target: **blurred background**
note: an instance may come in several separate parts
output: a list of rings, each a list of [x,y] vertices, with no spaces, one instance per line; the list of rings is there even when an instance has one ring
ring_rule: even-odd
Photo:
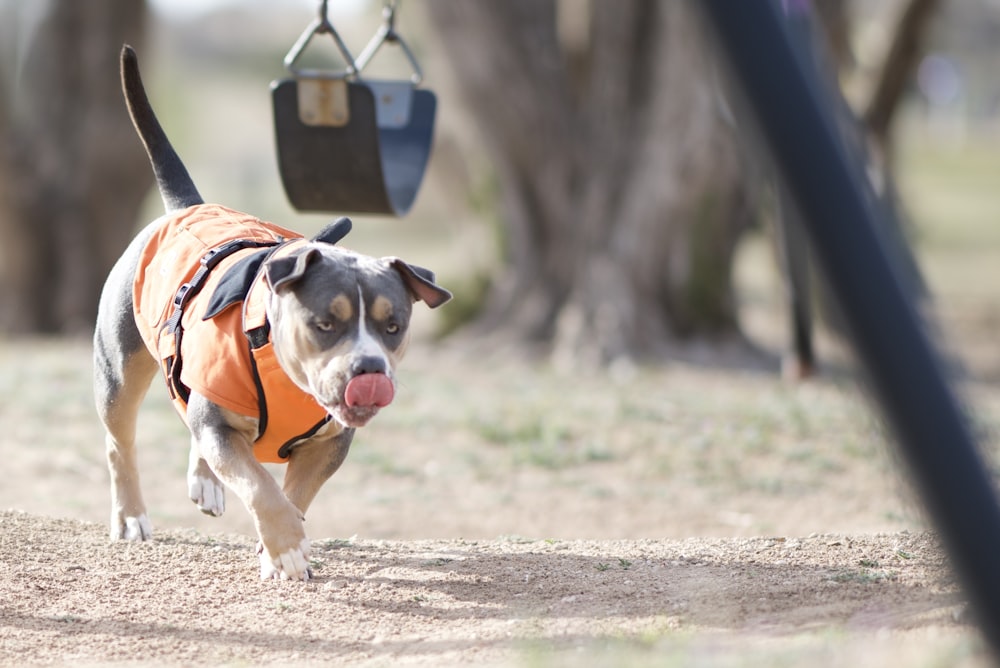
[[[679,0],[408,0],[401,3],[396,26],[414,49],[439,103],[435,143],[426,179],[412,211],[403,219],[357,216],[347,246],[375,255],[396,255],[434,270],[457,299],[440,309],[415,311],[416,345],[405,362],[398,401],[359,435],[349,463],[323,491],[309,520],[313,536],[359,531],[382,537],[484,536],[642,537],[897,530],[921,526],[879,425],[852,378],[836,323],[788,206],[688,4]],[[123,41],[135,45],[153,105],[204,197],[310,234],[338,215],[299,214],[284,199],[275,154],[269,84],[287,74],[281,60],[319,10],[315,1],[0,0],[0,449],[20,462],[0,488],[0,506],[97,521],[106,515],[106,467],[90,392],[90,336],[103,277],[137,229],[162,211],[146,159],[127,117],[118,82],[118,53]],[[884,207],[896,209],[901,225],[892,231],[907,286],[925,307],[958,375],[995,476],[1000,470],[1000,187],[1000,3],[996,0],[782,0],[791,29],[814,35],[811,66],[842,88],[851,109],[841,115],[845,140],[867,150],[866,172]],[[219,521],[198,516],[184,496],[186,431],[155,386],[141,417],[140,447],[147,498],[158,526],[254,529],[241,510]],[[330,18],[355,55],[381,24],[381,1],[330,0]],[[372,75],[408,77],[410,68],[397,49],[385,48],[374,61]],[[332,41],[321,34],[307,50],[310,65],[337,64]],[[778,374],[801,379],[819,366],[819,381],[789,385]]]
[[[807,253],[755,148],[751,130],[733,103],[700,27],[685,2],[573,0],[498,3],[402,2],[397,26],[411,44],[440,103],[437,131],[429,172],[414,209],[404,220],[359,217],[349,244],[371,254],[398,254],[436,270],[457,301],[422,324],[430,336],[465,328],[497,347],[527,348],[569,366],[661,359],[692,342],[708,342],[712,352],[790,349],[794,309],[828,312],[794,261]],[[0,232],[0,333],[80,334],[90,332],[102,278],[138,226],[159,214],[159,201],[118,92],[117,55],[121,42],[135,44],[155,109],[205,197],[309,233],[330,217],[295,212],[283,197],[275,157],[268,83],[286,75],[281,59],[320,7],[318,2],[124,0],[1,2],[0,7]],[[815,34],[817,68],[840,84],[858,121],[849,133],[869,150],[871,183],[903,222],[897,236],[918,260],[909,276],[915,293],[948,294],[944,303],[986,327],[1000,319],[1000,308],[984,300],[992,249],[1000,234],[992,223],[1000,109],[1000,2],[917,0],[783,0],[790,23]],[[382,4],[373,0],[330,1],[330,18],[355,55],[379,26]],[[390,46],[377,57],[371,76],[408,76],[406,59]],[[320,35],[306,53],[318,67],[334,52],[332,40]]]

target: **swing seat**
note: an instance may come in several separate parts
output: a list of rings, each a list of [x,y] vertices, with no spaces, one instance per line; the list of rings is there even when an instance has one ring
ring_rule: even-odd
[[[436,109],[436,96],[429,90],[415,88],[410,81],[374,81],[297,77],[279,80],[272,84],[272,94],[278,162],[282,182],[289,201],[298,210],[404,215],[412,205],[420,186],[430,154]]]

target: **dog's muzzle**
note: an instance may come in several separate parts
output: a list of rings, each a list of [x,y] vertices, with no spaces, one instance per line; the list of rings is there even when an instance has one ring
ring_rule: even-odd
[[[390,404],[394,397],[394,387],[392,382],[385,373],[365,373],[352,378],[345,389],[344,396],[344,402],[349,409],[366,408],[381,408]]]
[[[355,428],[363,426],[378,413],[380,409],[390,404],[394,397],[394,386],[392,380],[384,373],[365,373],[354,376],[348,383],[344,390],[342,400],[335,405],[328,406],[326,410],[345,426]]]

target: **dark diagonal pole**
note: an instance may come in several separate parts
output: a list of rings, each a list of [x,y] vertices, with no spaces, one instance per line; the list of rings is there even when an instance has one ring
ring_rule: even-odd
[[[800,34],[791,32],[780,0],[694,0],[716,32],[721,50],[745,94],[777,169],[799,209],[820,266],[842,308],[854,348],[897,439],[931,517],[955,566],[977,619],[994,652],[1000,657],[1000,507],[957,398],[946,382],[940,358],[927,335],[920,317],[898,280],[889,249],[880,236],[882,211],[861,168],[863,159],[843,141],[834,114],[839,105],[838,92],[825,84],[808,62]]]

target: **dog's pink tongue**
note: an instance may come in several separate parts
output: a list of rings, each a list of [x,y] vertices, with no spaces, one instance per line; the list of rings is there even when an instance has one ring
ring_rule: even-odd
[[[358,406],[367,407],[375,406],[380,408],[390,404],[394,396],[393,384],[384,373],[369,373],[354,377],[348,384],[345,391],[345,403],[350,407]]]

